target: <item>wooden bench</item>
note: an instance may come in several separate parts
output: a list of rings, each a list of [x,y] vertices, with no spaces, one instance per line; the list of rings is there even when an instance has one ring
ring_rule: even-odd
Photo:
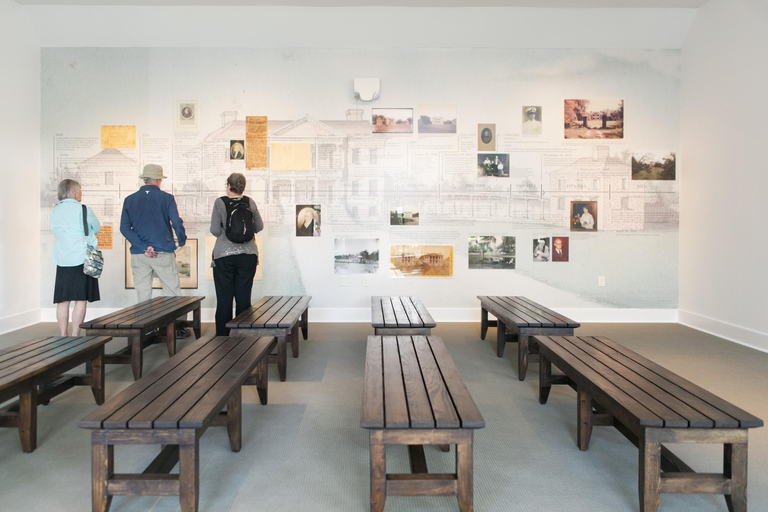
[[[265,296],[226,325],[232,335],[247,336],[259,336],[268,335],[277,337],[277,356],[270,355],[269,362],[277,364],[280,381],[285,381],[287,374],[287,340],[290,336],[293,358],[299,357],[299,327],[306,341],[308,334],[308,306],[311,296]]]
[[[142,377],[143,350],[146,346],[160,341],[159,330],[165,328],[165,339],[169,356],[176,354],[176,328],[192,327],[197,338],[201,337],[201,303],[205,296],[164,296],[154,298],[107,315],[82,323],[80,327],[89,335],[101,334],[128,338],[127,347],[116,353],[105,355],[106,364],[131,364],[135,381]],[[176,319],[189,313],[193,312],[193,321],[178,321]]]
[[[92,511],[107,512],[114,495],[180,496],[182,512],[197,512],[199,491],[199,440],[209,426],[226,426],[232,451],[239,452],[242,442],[241,417],[241,385],[256,384],[261,403],[267,404],[267,383],[266,357],[276,342],[275,337],[207,337],[196,341],[111,399],[78,423],[81,428],[91,429],[92,459]],[[114,445],[160,444],[160,453],[141,474],[114,474]],[[178,462],[179,474],[169,473]]]
[[[432,328],[436,327],[436,323],[418,297],[405,297],[373,296],[371,300],[372,324],[376,335],[430,335]]]
[[[518,342],[518,377],[521,381],[525,379],[529,362],[538,362],[538,356],[536,344],[529,341],[529,336],[538,334],[545,335],[573,335],[574,329],[580,326],[580,324],[524,297],[518,296],[477,296],[481,303],[481,339],[485,339],[488,327],[497,326],[497,356],[502,358],[506,342]],[[498,320],[488,321],[488,313],[493,314]]]
[[[546,403],[552,384],[570,383],[577,391],[577,445],[582,450],[588,449],[593,426],[614,426],[639,448],[639,495],[641,512],[652,512],[657,510],[661,493],[704,494],[724,494],[729,510],[745,512],[747,508],[747,463],[748,429],[763,426],[763,421],[636,353],[605,337],[539,337],[537,338],[540,354],[539,401]],[[724,473],[704,474],[696,473],[661,443],[715,443],[724,445]],[[563,376],[551,375],[553,364],[564,372]]]
[[[444,495],[457,496],[460,511],[473,511],[473,430],[486,426],[484,420],[470,395],[441,339],[437,337],[412,336],[368,336],[367,345],[361,427],[369,429],[370,457],[371,512],[382,512],[387,496]],[[428,474],[423,449],[424,445],[456,445],[456,474]],[[411,463],[411,474],[387,474],[385,448],[389,444],[408,444]]]
[[[46,337],[25,342],[0,351],[0,404],[18,396],[19,400],[0,409],[0,427],[18,428],[23,452],[33,452],[37,445],[37,404],[47,404],[54,397],[76,385],[90,386],[97,404],[104,404],[104,345],[112,339],[108,337]],[[87,366],[85,374],[63,374],[83,363]]]

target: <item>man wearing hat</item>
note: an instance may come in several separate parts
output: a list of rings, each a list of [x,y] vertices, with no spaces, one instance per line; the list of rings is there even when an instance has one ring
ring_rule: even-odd
[[[149,164],[144,167],[141,177],[144,184],[139,190],[125,198],[121,217],[120,232],[130,242],[131,262],[132,272],[139,302],[151,299],[153,272],[159,277],[164,295],[181,295],[180,285],[175,255],[175,251],[184,246],[187,238],[182,220],[179,216],[176,202],[172,195],[160,190],[161,181],[166,178],[160,165]],[[178,249],[174,241],[173,230],[178,240]]]
[[[523,107],[524,115],[524,121],[522,125],[522,134],[542,134],[542,125],[540,118],[539,107],[533,106],[527,106]],[[539,119],[536,119],[538,115]]]

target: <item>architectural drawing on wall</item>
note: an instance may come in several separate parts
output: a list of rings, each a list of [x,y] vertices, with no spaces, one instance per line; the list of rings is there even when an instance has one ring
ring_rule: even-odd
[[[136,146],[136,126],[111,126],[103,125],[101,128],[101,148],[130,149],[134,149]]]
[[[571,201],[571,223],[570,227],[571,231],[598,231],[598,220],[597,201]]]
[[[231,160],[244,160],[245,156],[245,140],[230,140],[230,145],[229,156]]]
[[[415,207],[407,207],[399,206],[390,208],[390,226],[419,226],[419,209]]]
[[[320,236],[321,230],[321,205],[296,205],[296,236]]]
[[[624,100],[616,98],[594,98],[592,99],[564,99],[564,139],[624,139]]]
[[[312,145],[309,143],[295,143],[273,142],[270,145],[270,170],[277,171],[304,170],[308,171],[312,169]]]
[[[550,237],[542,237],[533,239],[533,251],[532,256],[533,262],[549,262],[551,257],[550,244]]]
[[[334,274],[370,274],[377,273],[379,268],[379,239],[334,239]]]
[[[198,240],[188,238],[184,246],[175,253],[180,283],[182,289],[194,289],[198,288]],[[130,242],[125,239],[125,289],[134,289],[134,281],[131,266]],[[152,282],[152,289],[162,289],[161,284],[158,277],[154,274]]]
[[[413,133],[413,108],[372,108],[372,129],[373,133]]]
[[[418,121],[418,133],[430,133],[453,134],[457,133],[457,109],[455,104],[419,104],[417,107]]]
[[[198,100],[194,99],[178,99],[175,101],[174,114],[174,131],[197,131],[199,127],[199,121]]]
[[[453,246],[425,245],[390,245],[390,277],[396,278],[411,277],[453,277]]]
[[[540,135],[542,132],[542,106],[522,106],[522,134],[527,135]]]
[[[553,246],[552,253],[551,252],[553,262],[569,262],[569,237],[553,237],[552,242]]]
[[[676,153],[668,151],[635,151],[632,153],[631,170],[631,174],[632,180],[667,180],[671,181],[676,179]]]
[[[510,177],[509,154],[489,153],[481,153],[477,155],[477,177]]]
[[[496,124],[478,124],[478,151],[496,151]]]
[[[515,269],[516,257],[516,238],[512,236],[468,236],[468,269]]]

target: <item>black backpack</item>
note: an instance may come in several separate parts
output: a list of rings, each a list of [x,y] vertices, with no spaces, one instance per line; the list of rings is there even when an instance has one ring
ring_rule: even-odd
[[[246,195],[241,198],[230,198],[226,196],[221,196],[226,208],[225,233],[226,237],[231,241],[235,243],[246,243],[250,241],[254,238],[254,215],[249,206],[250,200]]]

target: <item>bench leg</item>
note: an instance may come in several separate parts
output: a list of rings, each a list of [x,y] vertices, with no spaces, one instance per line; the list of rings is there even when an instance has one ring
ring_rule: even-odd
[[[724,476],[731,479],[731,493],[724,495],[729,512],[747,512],[747,452],[748,446],[746,442],[742,444],[732,444],[726,443],[724,446]]]
[[[180,501],[182,512],[197,512],[199,499],[199,440],[196,434],[193,444],[179,445],[179,458]]]
[[[239,387],[230,397],[227,402],[227,430],[230,442],[231,450],[235,452],[239,452],[242,445],[242,387]]]
[[[502,358],[506,342],[506,326],[500,318],[497,322],[497,356]]]
[[[539,400],[540,404],[546,404],[552,386],[551,371],[551,362],[542,355],[540,355],[539,378]]]
[[[295,325],[291,332],[290,337],[291,335],[291,340],[292,356],[297,359],[299,355],[299,333],[300,327],[299,325]]]
[[[92,512],[107,512],[111,506],[112,496],[108,495],[107,488],[108,481],[114,474],[114,445],[92,444]],[[95,438],[96,431],[91,435]]]
[[[105,385],[104,356],[104,346],[102,345],[97,357],[90,361],[90,365],[89,372],[91,376],[91,387],[92,393],[97,404],[100,405],[104,403],[105,399]]]
[[[529,344],[529,339],[528,335],[523,335],[521,334],[517,336],[519,341],[518,346],[518,377],[520,381],[524,380],[526,376],[528,364]]]
[[[36,448],[37,434],[37,395],[38,391],[36,386],[32,385],[31,387],[19,395],[19,405],[18,426],[21,443],[23,451],[27,453],[33,452]]]
[[[197,340],[201,338],[201,306],[199,306],[193,310],[193,331]]]
[[[638,484],[640,507],[640,512],[657,512],[660,498],[660,470],[661,444],[653,438],[653,429],[644,429],[639,438],[639,461]]]
[[[370,441],[370,512],[383,512],[386,498],[386,458],[385,445],[374,441],[373,434],[377,431],[371,430],[369,435]]]
[[[277,362],[279,377],[280,381],[286,381],[287,351],[287,337],[285,336],[278,337],[277,350]]]
[[[170,357],[174,356],[176,352],[176,321],[174,320],[169,323],[166,327],[166,341],[168,353]]]
[[[301,320],[301,328],[304,340],[308,340],[308,309],[307,309],[302,313]]]
[[[457,443],[456,448],[457,495],[460,512],[473,512],[473,452],[472,437],[470,437],[469,443]]]
[[[481,340],[485,340],[488,328],[488,311],[484,308],[481,307],[481,326],[480,334]]]
[[[262,405],[266,405],[268,402],[268,357],[263,357],[256,367],[254,373],[258,396]]]
[[[584,451],[588,450],[593,428],[593,419],[592,400],[591,396],[579,388],[577,392],[577,444],[580,450]]]
[[[135,380],[140,379],[142,375],[143,357],[143,352],[141,339],[141,335],[131,335],[129,338],[129,344],[131,348],[131,363],[134,379]]]

